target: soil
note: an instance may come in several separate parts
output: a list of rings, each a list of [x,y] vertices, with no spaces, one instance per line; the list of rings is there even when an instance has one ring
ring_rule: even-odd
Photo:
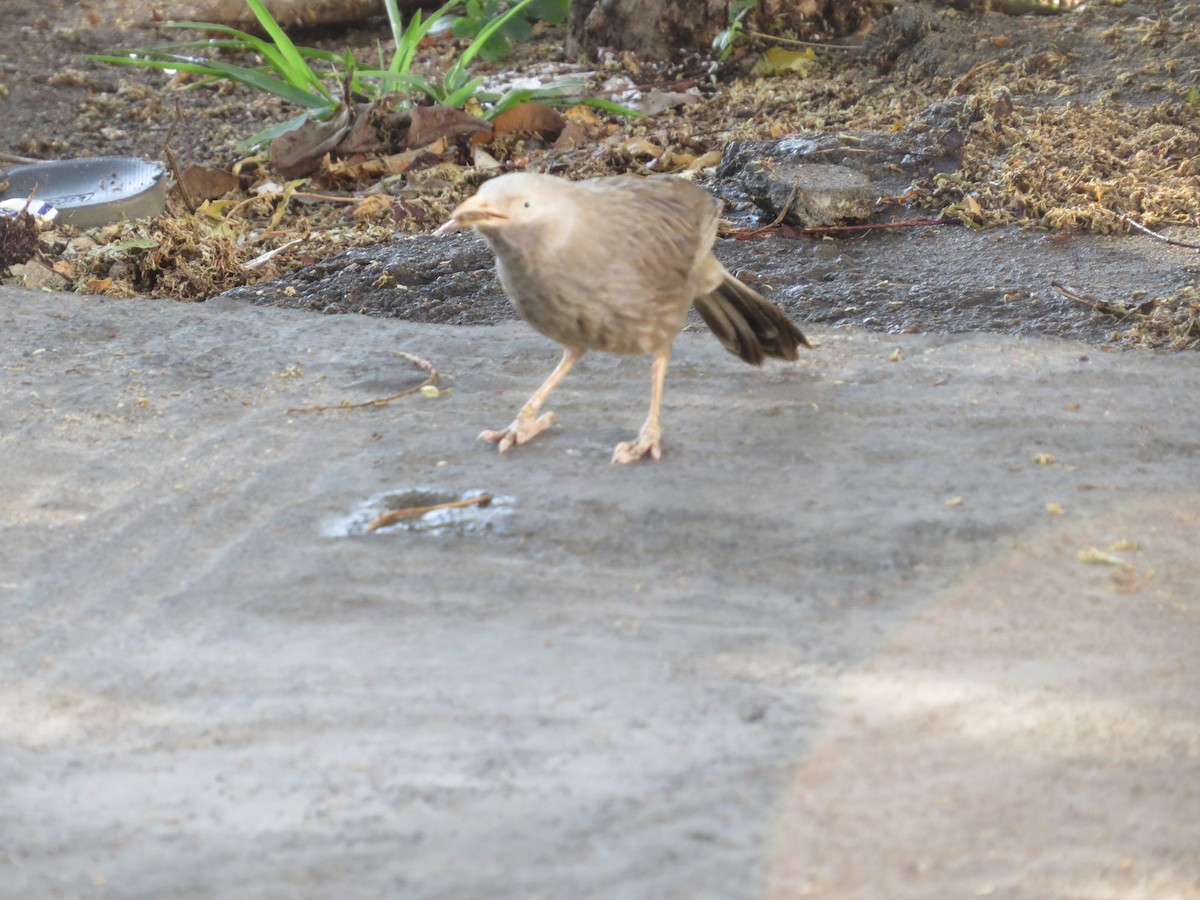
[[[1195,354],[1133,348],[1135,342],[1189,346],[1196,251],[1125,230],[1112,211],[1137,195],[1142,224],[1195,243],[1188,195],[1195,59],[1178,44],[1200,17],[1196,4],[1124,2],[1045,19],[943,17],[830,66],[825,79],[733,77],[701,85],[706,101],[609,134],[601,152],[530,150],[532,164],[575,174],[645,167],[621,142],[657,139],[683,157],[723,143],[818,129],[912,129],[949,96],[979,90],[958,170],[918,178],[872,221],[946,213],[952,223],[846,235],[787,231],[719,240],[717,254],[802,323],[819,346],[795,364],[744,367],[698,326],[677,338],[664,399],[664,459],[628,468],[609,465],[612,446],[636,431],[650,390],[644,360],[589,354],[552,397],[556,427],[504,456],[474,435],[505,423],[555,363],[556,348],[510,317],[478,241],[423,235],[475,177],[443,168],[389,196],[431,220],[347,220],[343,205],[313,199],[285,207],[276,237],[220,246],[234,264],[216,274],[164,249],[152,279],[146,251],[77,273],[72,289],[131,287],[131,298],[0,288],[0,897],[758,898],[829,897],[1200,897],[1199,567],[1200,371]],[[236,140],[285,110],[228,88],[173,92],[145,73],[92,66],[81,53],[158,41],[151,4],[10,0],[0,7],[7,151],[39,156],[121,152],[156,158],[182,104],[173,145],[190,161],[233,166]],[[1152,117],[1146,151],[1064,167],[1051,142],[1078,154],[1083,120],[1100,110],[1097,128],[1137,144],[1125,126]],[[44,263],[69,270],[142,226],[86,234],[43,233]],[[204,232],[204,221],[173,213],[154,224],[160,250]],[[412,516],[368,533],[380,511],[479,498],[492,502]],[[737,184],[701,176],[728,199],[734,227],[756,222]],[[240,263],[299,236],[303,242],[251,276]],[[265,228],[272,214],[250,207],[234,236]],[[375,27],[308,40],[366,40]]]

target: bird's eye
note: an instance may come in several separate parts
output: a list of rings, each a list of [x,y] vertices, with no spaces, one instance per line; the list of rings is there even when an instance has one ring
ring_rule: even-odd
[[[522,207],[525,209],[529,209],[532,207],[532,203],[529,199],[522,201]]]

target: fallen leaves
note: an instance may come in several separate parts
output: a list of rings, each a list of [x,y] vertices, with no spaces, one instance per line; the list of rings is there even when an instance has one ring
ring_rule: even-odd
[[[780,47],[770,47],[763,52],[755,63],[751,71],[751,75],[775,75],[792,73],[805,75],[816,61],[816,54],[812,48],[806,48],[802,50],[790,50]]]
[[[182,184],[188,195],[194,200],[215,200],[241,187],[241,180],[235,175],[223,169],[202,165],[191,165],[180,175]]]
[[[566,121],[560,113],[548,105],[535,101],[528,101],[516,105],[498,115],[492,120],[491,129],[494,134],[499,135],[518,133],[536,135],[546,140],[555,140],[565,127]]]

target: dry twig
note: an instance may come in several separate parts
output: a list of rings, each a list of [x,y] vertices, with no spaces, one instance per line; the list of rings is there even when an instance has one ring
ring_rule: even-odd
[[[181,197],[189,213],[194,215],[197,208],[186,187],[178,161],[170,145],[171,141],[182,118],[182,111],[178,99],[176,99],[175,108],[175,117],[163,141],[162,149],[171,167]]]
[[[404,358],[418,367],[427,372],[427,377],[422,383],[416,386],[385,397],[354,403],[346,401],[336,405],[319,405],[302,408],[288,408],[287,413],[307,413],[334,410],[348,410],[369,407],[385,406],[392,401],[407,396],[420,392],[426,387],[435,386],[438,380],[438,374],[432,363],[422,358],[397,349],[394,353]]]
[[[768,224],[744,233],[751,237],[756,235],[778,227],[783,221],[787,214],[791,209],[796,199],[800,189],[800,176],[797,176],[794,185],[780,211],[773,221]]]
[[[845,52],[857,52],[861,49],[861,45],[841,45],[808,41],[767,34],[747,29],[742,32],[747,38],[780,45],[810,48],[821,50]]]
[[[1200,252],[1200,245],[1192,244],[1173,239],[1152,230],[1124,214],[1118,214],[1120,219],[1137,230],[1155,239],[1170,245],[1193,250]]]
[[[428,513],[445,509],[462,508],[474,506],[485,507],[491,503],[493,496],[489,494],[483,494],[479,496],[422,507],[411,507],[386,511],[367,524],[364,529],[365,533],[370,533],[392,524],[401,519],[422,516]]]
[[[809,236],[823,236],[846,232],[850,233],[913,227],[924,227],[960,224],[953,220],[947,219],[921,218],[883,223],[868,223],[853,225],[810,226],[797,229],[789,233],[797,233]],[[771,224],[752,229],[720,229],[720,235],[742,240],[746,240],[764,233],[781,230],[784,226],[780,226],[778,216],[776,221]]]
[[[1140,307],[1129,308],[1119,303],[1110,302],[1076,290],[1058,281],[1052,281],[1050,287],[1065,297],[1098,313],[1122,317],[1126,317],[1132,314],[1144,312]]]

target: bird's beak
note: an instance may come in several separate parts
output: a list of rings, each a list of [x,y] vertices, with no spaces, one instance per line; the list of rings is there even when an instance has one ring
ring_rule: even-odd
[[[436,236],[452,231],[477,225],[503,222],[509,218],[491,206],[477,195],[463,202],[453,210],[448,221],[435,231]]]

